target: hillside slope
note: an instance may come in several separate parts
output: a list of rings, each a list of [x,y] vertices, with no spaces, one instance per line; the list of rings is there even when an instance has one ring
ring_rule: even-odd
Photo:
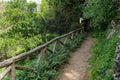
[[[108,39],[107,40],[106,35],[108,31],[109,30],[102,32],[97,32],[97,31],[93,33],[93,36],[96,40],[96,42],[94,46],[93,47],[92,52],[92,56],[90,60],[91,67],[90,70],[90,74],[91,72],[90,76],[90,80],[112,80],[114,71],[114,64],[115,52],[116,44],[118,40],[118,33],[116,32],[113,36]]]

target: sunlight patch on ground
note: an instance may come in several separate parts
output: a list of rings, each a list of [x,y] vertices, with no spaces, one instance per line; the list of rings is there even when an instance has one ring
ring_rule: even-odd
[[[64,74],[68,79],[71,79],[76,80],[80,75],[77,71],[71,70],[71,71]]]

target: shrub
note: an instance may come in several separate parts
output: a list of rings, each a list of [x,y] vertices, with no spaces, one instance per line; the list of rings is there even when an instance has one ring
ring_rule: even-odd
[[[46,62],[46,60],[43,56],[39,64],[39,66],[36,72],[37,73],[33,73],[29,71],[26,71],[18,74],[18,80],[53,80],[54,78],[58,73],[58,71],[61,65],[66,64],[64,63],[68,62],[70,55],[71,51],[72,51],[77,48],[85,37],[85,34],[81,34],[83,35],[80,34],[80,35],[73,39],[74,40],[70,43],[66,44],[67,45],[63,48],[64,47],[59,47],[57,51],[54,53],[48,53],[48,58]],[[33,64],[34,66],[34,62],[37,60],[33,60],[35,61],[31,62],[31,64],[28,64],[32,66]]]
[[[118,38],[116,34],[113,35],[110,39],[106,39],[106,37],[104,36],[106,32],[104,32],[103,35],[99,35],[99,37],[97,36],[96,42],[94,46],[93,47],[92,52],[92,56],[90,60],[91,65],[90,72],[91,73],[90,76],[90,80],[112,80],[112,75],[114,70],[113,69],[113,64],[114,60],[115,52],[116,43]],[[97,34],[99,34],[98,32]]]

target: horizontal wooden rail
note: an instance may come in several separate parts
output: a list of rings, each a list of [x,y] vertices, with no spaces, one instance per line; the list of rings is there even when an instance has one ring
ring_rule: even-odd
[[[73,37],[77,35],[79,31],[80,33],[84,31],[84,28],[79,28],[79,29],[72,31],[69,33],[65,34],[61,36],[59,36],[53,39],[48,42],[46,42],[46,43],[35,48],[27,52],[22,53],[9,59],[5,60],[1,62],[0,63],[0,68],[6,67],[9,66],[5,71],[0,74],[0,80],[2,80],[3,77],[9,72],[10,72],[10,80],[16,80],[14,79],[16,76],[15,77],[15,73],[16,75],[15,70],[19,69],[17,70],[27,70],[34,71],[36,67],[37,69],[38,65],[39,61],[40,63],[40,59],[42,55],[46,55],[46,51],[48,51],[54,53],[56,50],[57,45],[60,44],[63,46],[65,46],[65,44],[73,39]],[[34,65],[34,69],[32,68],[24,67],[19,65],[15,65],[16,62],[24,59],[29,56],[33,54],[37,54],[35,53],[39,51],[41,53],[36,55],[38,55],[38,57],[35,67]],[[51,44],[54,43],[53,49],[52,50],[49,48],[47,47]],[[65,41],[63,42],[60,40],[63,38],[65,38]]]
[[[15,68],[19,70],[29,70],[34,72],[35,70],[32,68],[27,67],[18,65],[15,65]]]

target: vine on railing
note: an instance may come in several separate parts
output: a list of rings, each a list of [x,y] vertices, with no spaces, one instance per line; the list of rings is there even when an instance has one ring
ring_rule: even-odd
[[[16,80],[16,70],[29,70],[33,72],[35,72],[38,67],[38,63],[40,62],[42,56],[45,56],[47,60],[47,51],[52,52],[50,53],[55,53],[56,51],[56,47],[57,49],[58,44],[64,46],[65,46],[65,44],[73,40],[73,37],[76,36],[81,33],[84,32],[84,28],[80,28],[78,29],[73,31],[67,34],[60,36],[57,37],[44,44],[37,47],[27,52],[23,53],[22,53],[19,55],[13,57],[4,61],[0,62],[0,68],[5,68],[6,66],[6,69],[1,73],[0,74],[0,80],[2,80],[9,72],[9,80]],[[33,54],[37,55],[38,58],[37,59],[36,63],[33,68],[26,67],[24,66],[16,65],[16,62],[20,61],[28,57],[28,56],[35,55]],[[48,47],[49,45],[53,44],[54,42],[54,46],[53,46],[52,50]],[[63,42],[62,39],[65,38],[65,39]],[[41,52],[38,54],[36,53]]]

